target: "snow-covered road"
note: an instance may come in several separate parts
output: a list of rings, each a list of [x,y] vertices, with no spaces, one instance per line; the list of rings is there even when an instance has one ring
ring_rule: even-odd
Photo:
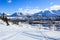
[[[0,40],[60,40],[60,32],[58,31],[53,31],[45,30],[41,29],[43,30],[37,30],[39,29],[35,28],[28,24],[15,25],[10,24],[12,25],[8,26],[5,25],[4,23],[4,26],[1,22],[0,25]]]

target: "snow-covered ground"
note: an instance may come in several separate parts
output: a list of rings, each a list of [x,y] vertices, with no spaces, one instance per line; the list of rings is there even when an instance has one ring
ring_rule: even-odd
[[[60,31],[51,31],[43,29],[38,29],[38,27],[37,26],[33,26],[25,23],[19,23],[19,25],[11,24],[11,22],[9,26],[6,26],[6,23],[1,20],[0,21],[0,40],[60,40]]]

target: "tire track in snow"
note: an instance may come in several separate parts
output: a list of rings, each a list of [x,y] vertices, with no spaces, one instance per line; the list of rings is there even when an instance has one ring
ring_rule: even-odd
[[[44,38],[40,32],[41,35],[37,35],[26,32],[23,32],[23,35],[36,39],[40,40],[45,39],[47,38],[45,36]]]
[[[40,40],[44,39],[45,40],[60,40],[58,39],[53,38],[49,37],[48,37],[46,33],[40,31],[40,34],[42,35],[38,35],[27,32],[23,32],[23,35],[36,39]]]
[[[17,31],[14,31],[14,33],[10,33],[12,34],[6,36],[2,38],[2,40],[6,40],[11,38],[15,36],[19,33],[21,32],[19,30],[15,30]]]
[[[46,38],[48,39],[46,40],[58,40],[60,39],[53,38],[48,36],[45,32],[41,31],[38,32],[40,33]]]

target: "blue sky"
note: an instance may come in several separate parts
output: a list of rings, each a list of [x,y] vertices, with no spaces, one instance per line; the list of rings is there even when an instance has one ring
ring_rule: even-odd
[[[38,10],[44,10],[42,9],[49,8],[51,6],[56,5],[60,5],[60,0],[0,0],[0,12],[2,12],[13,13],[19,10],[20,11],[25,11],[26,12],[25,8],[26,9],[31,10],[29,11],[30,13],[31,11],[32,10],[35,10],[36,12],[36,8],[38,12]]]

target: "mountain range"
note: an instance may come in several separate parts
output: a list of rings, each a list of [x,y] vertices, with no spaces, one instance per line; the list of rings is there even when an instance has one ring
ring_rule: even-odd
[[[47,17],[54,17],[54,18],[52,18],[53,20],[57,18],[57,19],[60,19],[60,18],[58,18],[56,16],[60,17],[60,10],[45,10],[45,11],[40,11],[41,12],[35,13],[30,15],[29,14],[24,15],[23,13],[20,13],[19,12],[18,13],[16,12],[10,15],[4,14],[6,16],[14,17],[14,19],[17,19],[17,17],[19,17],[20,16],[20,18],[18,18],[18,19],[29,19],[30,17],[37,17],[38,15],[39,17],[42,16],[42,17],[46,17],[46,18],[30,18],[34,20],[41,20],[41,19],[43,20],[46,19],[46,20],[50,18],[47,18]],[[3,14],[2,13],[0,13],[0,16],[3,16]],[[16,18],[15,17],[16,17]],[[55,17],[56,17],[56,18]]]
[[[30,15],[28,14],[24,15],[28,17],[29,16],[60,16],[60,10],[44,10],[46,11],[41,11]],[[21,16],[25,14],[23,13],[16,12],[10,15],[9,16],[13,17],[17,16]],[[0,17],[1,15],[2,17],[3,13],[0,13]],[[6,14],[4,13],[5,14],[3,15],[8,15]]]
[[[44,10],[46,11],[41,11],[37,13],[33,14],[33,16],[47,16],[45,17],[52,16],[60,16],[60,10],[52,10],[48,11],[50,10]]]

